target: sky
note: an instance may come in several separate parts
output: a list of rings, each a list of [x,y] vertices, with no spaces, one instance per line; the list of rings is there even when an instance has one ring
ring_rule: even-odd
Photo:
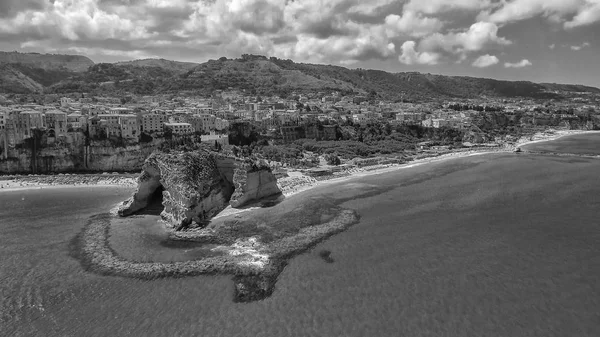
[[[302,62],[339,65],[351,68],[379,69],[394,72],[415,71],[434,74],[457,75],[543,82],[585,84],[600,87],[600,0],[271,0],[0,0],[0,50],[12,51],[86,55],[96,62],[113,62],[144,58],[162,58],[180,61],[203,62],[223,56],[233,58],[246,54],[259,54]]]

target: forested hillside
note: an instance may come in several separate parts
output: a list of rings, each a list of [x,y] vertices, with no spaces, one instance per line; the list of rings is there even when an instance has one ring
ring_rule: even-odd
[[[53,67],[39,67],[32,63],[0,63],[0,79],[4,80],[0,87],[0,91],[16,93],[54,93],[87,92],[98,94],[134,94],[145,95],[186,92],[209,96],[214,90],[241,89],[251,94],[288,96],[293,92],[297,93],[339,91],[343,93],[363,94],[394,101],[423,101],[435,99],[494,97],[510,97],[553,98],[560,99],[579,92],[600,93],[600,89],[578,85],[540,84],[524,81],[502,81],[492,79],[424,74],[415,72],[393,73],[378,70],[350,69],[338,66],[297,63],[293,61],[254,55],[244,55],[238,59],[222,58],[199,64],[156,59],[137,60],[113,64],[103,63],[89,65],[86,71],[76,72],[54,63]]]

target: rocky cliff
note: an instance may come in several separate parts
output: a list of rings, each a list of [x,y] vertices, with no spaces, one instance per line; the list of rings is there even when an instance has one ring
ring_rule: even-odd
[[[43,148],[35,153],[28,148],[13,151],[9,158],[0,160],[0,174],[46,174],[80,172],[127,171],[137,171],[141,169],[145,160],[156,148],[156,144],[151,143],[147,144],[139,144],[122,147],[116,147],[105,144],[93,146],[72,146]]]
[[[142,211],[151,205],[156,198],[162,198],[163,209],[161,215],[173,228],[180,229],[192,226],[200,226],[230,204],[234,207],[241,207],[253,201],[257,201],[263,198],[282,194],[276,184],[276,179],[268,167],[262,166],[232,158],[224,158],[210,152],[201,150],[192,152],[153,153],[145,162],[138,183],[138,187],[134,195],[119,208],[119,215],[126,216]]]

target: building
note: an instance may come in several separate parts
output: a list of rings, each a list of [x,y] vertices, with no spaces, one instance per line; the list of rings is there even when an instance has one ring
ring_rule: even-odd
[[[194,116],[198,118],[198,119],[201,126],[201,131],[208,133],[211,131],[216,129],[216,118],[214,115],[206,114],[199,114]]]
[[[298,126],[281,126],[280,128],[280,132],[282,136],[284,144],[285,143],[290,143],[298,139]]]
[[[72,100],[71,99],[66,97],[62,97],[60,100],[61,107],[65,108],[70,106],[72,104]]]
[[[7,121],[8,117],[8,114],[4,112],[0,112],[0,133],[3,132],[5,132],[6,128]]]
[[[119,115],[120,136],[123,138],[134,139],[138,138],[140,134],[140,126],[138,122],[138,119],[136,115]]]
[[[368,120],[368,119],[367,115],[363,114],[353,114],[352,117],[352,119],[354,123],[363,124],[367,122]]]
[[[21,112],[13,115],[15,124],[15,131],[17,135],[17,139],[22,141],[24,138],[28,138],[32,136],[31,129],[36,128],[44,128],[45,126],[43,115],[41,112],[37,111],[30,110]]]
[[[229,139],[228,135],[223,135],[211,134],[209,135],[202,135],[201,137],[201,141],[202,143],[206,143],[212,145],[216,143],[218,143],[223,146],[228,145],[229,145]]]
[[[449,126],[450,122],[444,119],[432,119],[432,125],[434,128],[438,128],[442,127]]]
[[[396,114],[396,121],[407,124],[414,123],[420,123],[423,119],[423,114],[416,112],[401,112]]]
[[[120,137],[120,131],[119,116],[111,114],[100,114],[96,117],[100,118],[97,122],[98,128],[105,130],[107,137]]]
[[[164,123],[168,122],[168,116],[161,114],[157,114],[151,113],[153,114],[146,114],[142,116],[142,122],[141,131],[146,133],[161,132],[164,130]]]
[[[109,109],[109,114],[116,114],[120,115],[133,113],[133,109],[124,107],[113,107]]]
[[[193,127],[190,123],[164,123],[164,130],[171,130],[172,133],[178,135],[182,135],[191,134],[195,131]]]
[[[72,113],[68,115],[67,116],[67,128],[70,129],[79,129],[83,128],[86,124],[86,117],[80,114],[76,113]]]
[[[49,137],[57,137],[61,135],[65,135],[67,132],[67,114],[61,111],[55,110],[45,112],[45,123],[47,128],[49,132]]]
[[[227,128],[228,128],[230,122],[225,119],[220,118],[216,118],[215,121],[215,129],[219,131],[221,131]]]
[[[95,120],[91,123],[98,126],[98,129],[104,129],[107,137],[119,137],[133,139],[139,137],[140,131],[140,127],[137,116],[124,114],[120,115],[110,114],[102,114],[97,116],[99,120]]]

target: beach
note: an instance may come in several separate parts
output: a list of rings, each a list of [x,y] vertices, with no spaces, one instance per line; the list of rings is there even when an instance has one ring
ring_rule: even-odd
[[[353,178],[385,173],[400,169],[456,158],[493,153],[513,152],[518,148],[532,144],[560,139],[561,137],[591,133],[599,133],[600,131],[574,130],[554,130],[550,129],[528,137],[523,137],[511,144],[496,147],[472,149],[465,149],[413,160],[404,164],[395,164],[375,165],[353,168],[342,173],[328,176],[323,179],[316,179],[294,170],[289,171],[289,177],[280,178],[278,182],[280,188],[286,197],[320,186],[348,180]],[[137,183],[137,174],[119,174],[115,173],[87,174],[66,173],[54,175],[24,175],[0,176],[0,192],[6,192],[21,189],[37,189],[46,187],[73,186],[124,186],[135,187]],[[242,210],[228,209],[217,216],[224,216],[251,209],[251,206]]]

